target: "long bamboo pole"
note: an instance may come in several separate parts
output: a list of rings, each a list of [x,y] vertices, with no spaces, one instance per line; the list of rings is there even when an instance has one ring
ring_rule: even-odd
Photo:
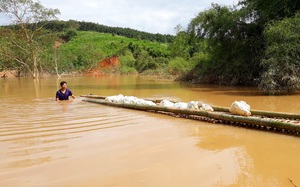
[[[300,119],[300,114],[290,113],[277,112],[267,111],[255,110],[251,110],[251,114],[260,116],[269,117],[284,118],[287,119]],[[213,110],[219,112],[229,112],[229,108],[225,107],[216,106],[212,106]],[[106,97],[107,96],[91,95],[82,95],[81,97],[89,98],[94,99],[105,99]],[[159,103],[163,100],[161,99],[145,99],[156,103]]]
[[[251,124],[263,126],[270,127],[278,129],[290,130],[294,132],[300,132],[300,125],[295,124],[288,122],[283,122],[275,120],[271,118],[264,118],[248,116],[240,116],[229,114],[228,114],[221,112],[212,112],[202,111],[186,110],[170,108],[155,106],[144,106],[129,104],[122,104],[107,102],[102,100],[94,99],[85,99],[82,101],[94,103],[111,106],[132,109],[136,110],[151,111],[158,111],[169,112],[177,114],[194,115],[212,118],[214,119],[234,122]]]
[[[93,95],[83,95],[79,96],[82,97],[94,99],[104,99],[108,96]]]
[[[254,115],[256,115],[270,117],[284,118],[291,119],[300,119],[300,114],[290,113],[275,112],[269,111],[253,110],[251,110],[251,114]],[[215,111],[224,112],[229,112],[229,108],[216,106],[213,106],[213,108]]]

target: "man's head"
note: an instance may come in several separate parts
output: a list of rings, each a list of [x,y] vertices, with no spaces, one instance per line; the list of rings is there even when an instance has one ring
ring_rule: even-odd
[[[62,88],[66,88],[67,86],[67,82],[66,81],[62,81],[60,84],[60,85]]]

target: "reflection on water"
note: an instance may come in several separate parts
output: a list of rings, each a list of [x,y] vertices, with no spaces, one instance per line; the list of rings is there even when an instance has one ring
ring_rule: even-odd
[[[73,100],[69,100],[65,101],[57,101],[57,102],[61,107],[63,112],[66,112],[69,106],[69,105],[73,103]]]
[[[199,142],[197,145],[201,149],[209,150],[218,153],[227,150],[235,150],[234,155],[230,158],[236,160],[237,168],[241,172],[236,183],[238,187],[241,184],[248,184],[245,186],[290,186],[288,178],[292,178],[296,181],[298,180],[300,175],[296,172],[300,166],[297,156],[300,150],[299,139],[294,137],[290,137],[283,135],[268,133],[246,129],[238,129],[234,127],[223,128],[221,131],[217,126],[205,125],[195,127],[190,133],[199,137]]]
[[[97,105],[83,102],[79,99],[61,102],[55,102],[55,94],[59,87],[58,83],[62,80],[52,79],[33,80],[25,79],[0,79],[0,101],[1,105],[0,120],[0,186],[133,186],[292,186],[288,179],[292,179],[294,183],[300,185],[300,176],[298,170],[300,166],[299,156],[300,152],[300,143],[298,138],[246,129],[211,124],[155,114]],[[261,96],[255,89],[244,87],[240,88],[203,85],[192,85],[185,83],[166,81],[156,81],[149,78],[130,76],[114,76],[98,78],[66,78],[69,87],[77,96],[83,94],[114,95],[119,93],[141,97],[155,97],[178,98],[184,101],[194,100],[203,101],[214,105],[229,106],[233,100],[246,100],[254,109],[260,109],[290,112],[300,112],[299,95],[281,96],[277,97],[269,96]]]

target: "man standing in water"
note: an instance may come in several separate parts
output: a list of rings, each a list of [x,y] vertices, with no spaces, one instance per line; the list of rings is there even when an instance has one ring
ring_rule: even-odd
[[[72,91],[67,88],[67,82],[63,81],[60,83],[61,89],[56,92],[56,101],[63,100],[69,100],[69,96],[71,96],[74,100],[75,98],[75,97],[72,92]]]

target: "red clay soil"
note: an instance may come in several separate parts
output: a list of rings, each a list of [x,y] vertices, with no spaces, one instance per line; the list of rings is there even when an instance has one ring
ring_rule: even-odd
[[[100,76],[105,75],[107,71],[112,72],[121,64],[118,57],[117,56],[113,56],[113,57],[106,58],[101,61],[96,68],[91,69],[84,73],[87,76]]]

